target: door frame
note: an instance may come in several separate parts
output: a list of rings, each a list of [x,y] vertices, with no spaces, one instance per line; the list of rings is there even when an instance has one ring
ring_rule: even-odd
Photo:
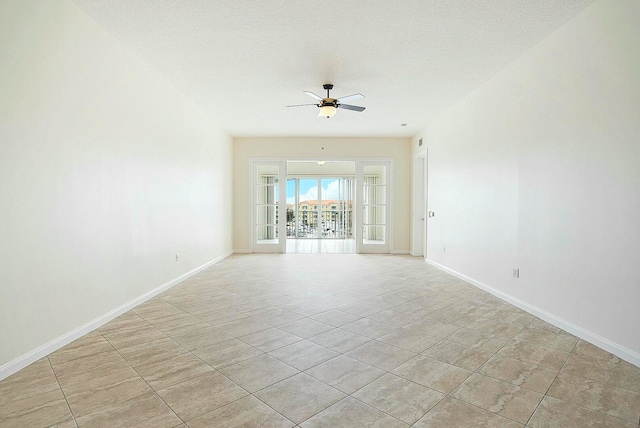
[[[354,214],[354,235],[356,239],[356,253],[367,253],[358,248],[358,236],[362,237],[362,214],[360,214],[360,221],[358,221],[358,214],[362,208],[362,203],[359,199],[362,195],[362,183],[357,180],[358,162],[370,163],[386,162],[388,166],[387,195],[386,237],[385,254],[392,254],[394,247],[394,158],[345,157],[294,157],[289,157],[263,158],[250,158],[250,205],[251,213],[249,217],[250,225],[251,252],[275,252],[286,253],[286,221],[278,223],[279,227],[279,237],[278,248],[271,248],[271,251],[267,251],[256,243],[256,188],[257,180],[256,168],[258,164],[276,164],[280,165],[279,174],[279,212],[286,216],[286,183],[287,173],[286,169],[287,161],[324,161],[329,162],[350,161],[356,163],[356,174],[353,206]]]
[[[428,147],[427,149],[414,155],[413,162],[412,181],[413,185],[412,196],[412,242],[411,255],[424,257],[427,260],[427,244],[429,223],[428,218]]]

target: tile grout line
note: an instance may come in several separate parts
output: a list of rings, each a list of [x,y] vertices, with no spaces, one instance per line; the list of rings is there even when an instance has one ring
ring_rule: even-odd
[[[411,322],[404,324],[403,324],[390,331],[383,334],[383,335],[373,339],[369,337],[366,339],[370,339],[368,343],[372,341],[376,341],[390,346],[394,346],[396,345],[387,344],[384,342],[378,341],[379,338],[387,334],[389,334],[395,331],[402,329],[404,325],[407,325],[411,323]],[[455,334],[455,332],[450,335],[444,338],[439,338],[441,339],[437,342],[433,344],[423,351],[418,353],[416,353],[416,356],[421,355],[427,350],[432,347],[444,341],[449,337],[454,334]],[[415,382],[409,379],[407,379],[399,375],[397,375],[388,371],[387,371],[382,370],[387,374],[391,374],[399,377],[416,384],[431,390],[433,390],[430,388]],[[393,306],[389,308],[384,309],[369,315],[373,315],[384,311],[390,310],[393,311],[393,308],[400,306],[405,303],[401,303],[401,304]],[[450,396],[451,393],[457,389],[457,388],[453,389],[450,393],[445,395],[446,396],[433,406],[430,410],[434,408],[438,404],[446,398]],[[332,360],[330,359],[325,361],[324,361],[317,364],[303,371],[307,375],[306,371],[311,369],[326,362]],[[375,379],[363,386],[354,392],[354,393],[381,378],[384,374],[378,378]],[[521,332],[530,324],[536,319],[534,317],[534,319],[530,321],[519,330],[518,334]],[[361,402],[366,405],[371,407],[372,406],[368,404],[359,400],[355,397],[352,396],[353,392],[352,394],[347,394],[347,396],[351,397]],[[513,340],[513,337],[512,339],[495,352],[492,356],[498,353],[501,349]],[[322,313],[311,315],[314,316],[319,315],[319,314],[333,310],[339,310],[339,307],[336,308],[327,310],[328,311],[320,312]],[[433,321],[442,323],[441,321],[435,320],[431,318],[425,317],[417,317],[420,318],[425,318],[433,320]],[[472,372],[472,374],[477,372],[484,364],[483,362],[483,364],[479,366],[476,370]],[[483,410],[485,410],[471,403],[467,403]],[[352,358],[344,354],[347,354],[345,353],[340,353],[340,355],[347,356],[345,357]],[[465,327],[457,326],[455,327],[460,327],[456,331],[456,332]],[[486,334],[490,334],[479,330],[474,330]],[[308,338],[302,340],[307,340],[313,337],[318,336],[316,335],[315,336],[311,336]],[[336,329],[341,329],[341,327],[337,327],[334,329],[328,331],[332,331]],[[376,408],[376,410],[378,410],[386,414],[388,413]],[[359,361],[365,364],[368,364],[366,363],[356,359],[356,361]],[[365,318],[369,319],[367,315],[366,317],[362,317],[361,319]],[[307,317],[303,319],[312,319],[309,317]],[[415,351],[408,350],[406,351],[413,352]],[[324,382],[319,379],[315,379],[319,381]],[[451,303],[451,304],[446,306],[448,306],[454,304],[455,303]],[[445,309],[443,308],[439,308],[441,309],[436,309],[438,310]],[[378,322],[380,321],[373,320],[372,321]],[[391,414],[387,416],[393,417]],[[348,332],[350,331],[348,330],[343,330]],[[351,332],[351,333],[358,334],[358,333]],[[366,343],[362,345],[361,346],[367,345],[366,344]],[[398,347],[398,348],[403,349],[405,348]],[[325,383],[325,385],[332,386]],[[462,401],[466,403],[464,400],[460,400]],[[320,333],[318,335],[322,334],[324,333]],[[449,363],[444,362],[444,363],[449,364]],[[413,299],[411,300],[415,300],[417,299]],[[465,379],[462,383],[464,383]],[[394,417],[396,420],[397,418]],[[415,356],[414,357],[411,358],[415,358]],[[421,416],[424,417],[424,415]],[[386,294],[388,293],[383,293]],[[407,303],[409,302],[404,302]],[[494,336],[496,335],[491,335]],[[362,336],[365,337],[367,336]],[[284,345],[287,346],[289,345]],[[358,347],[354,348],[355,349]],[[454,398],[456,397],[451,397]],[[506,418],[509,419],[511,418]],[[518,421],[513,421],[516,422]]]
[[[426,413],[421,418],[427,414],[447,398],[451,398],[462,402],[477,408],[483,411],[488,411],[488,410],[474,404],[453,396],[452,394],[465,382],[474,374],[483,375],[477,372],[486,364],[486,362],[506,346],[513,341],[513,337],[504,345],[496,351],[494,352],[492,356],[474,370],[472,371],[452,364],[445,361],[437,360],[439,359],[429,356],[425,356],[425,357],[433,359],[442,363],[446,364],[466,370],[471,372],[471,374],[461,381],[459,385],[453,389],[448,393],[435,405]],[[458,331],[464,328],[469,328],[467,327],[460,327],[456,332],[452,333],[446,337],[441,339],[436,343],[432,345],[424,351],[417,355],[421,355],[429,349],[447,340]],[[480,330],[470,329],[485,334],[487,334],[493,337],[502,337],[493,334],[487,333]],[[513,421],[519,424],[519,422],[512,419],[508,417],[492,412],[490,412],[496,415]],[[523,327],[521,329],[518,334],[528,326],[533,320]],[[411,379],[408,379],[400,375],[396,375],[406,380],[411,381]],[[417,384],[426,387],[425,385]]]
[[[387,374],[395,375],[389,371],[378,368],[380,367],[373,366],[367,363],[346,355],[346,353],[358,348],[358,347],[363,346],[373,341],[377,341],[378,343],[382,343],[391,346],[396,346],[384,343],[386,342],[381,342],[377,340],[377,338],[373,339],[369,337],[360,335],[360,334],[347,330],[343,330],[340,326],[328,331],[340,330],[359,335],[366,338],[370,340],[369,341],[359,346],[357,346],[345,352],[338,352],[338,356],[329,359],[321,362],[302,371],[299,373],[304,373],[309,376],[336,390],[346,395],[345,397],[338,401],[323,409],[301,422],[302,423],[338,403],[349,397],[356,400],[361,403],[365,405],[383,413],[392,418],[401,422],[405,423],[394,416],[389,414],[388,413],[357,398],[353,396],[354,393],[364,388],[374,382],[378,380]],[[367,365],[374,368],[379,369],[384,372],[382,375],[372,380],[359,388],[355,391],[350,394],[348,394],[323,381],[320,379],[318,379],[311,374],[306,372],[312,369],[329,361],[338,357],[339,356],[343,356],[354,360]],[[397,330],[401,329],[403,327],[401,325],[395,329],[385,333],[381,336],[378,337],[378,338]],[[302,340],[307,340],[327,332],[323,332]],[[404,379],[426,388],[432,390],[432,389],[416,383],[408,379]],[[390,309],[384,309],[373,314],[379,313],[386,310],[392,310]],[[367,317],[362,317],[358,320],[353,321],[358,321],[361,319],[369,319],[367,315]],[[338,308],[330,309],[326,312],[333,310],[339,310],[339,306]],[[319,345],[326,349],[333,350],[329,348]],[[321,312],[321,313],[313,315],[314,316],[324,313],[325,312]],[[349,324],[348,322],[343,325]],[[310,317],[306,319],[311,319]],[[412,352],[414,351],[406,350]],[[399,347],[397,348],[404,349]],[[432,408],[436,406],[434,405]]]
[[[64,391],[62,388],[57,375],[49,358],[47,354],[46,360],[49,366],[56,380],[58,387],[64,398],[67,405],[67,407],[72,417],[72,420],[76,426],[77,428],[78,424],[76,418],[76,417],[69,404],[68,400]]]
[[[285,381],[285,380],[302,373],[308,376],[341,393],[346,396],[336,402],[331,404],[325,408],[322,409],[307,418],[296,425],[297,426],[302,423],[308,420],[329,408],[338,403],[344,400],[345,398],[350,397],[355,399],[361,402],[361,401],[349,394],[344,393],[344,392],[321,380],[316,378],[312,375],[306,372],[309,370],[325,363],[340,356],[344,356],[348,358],[352,358],[345,355],[345,353],[335,351],[331,349],[315,343],[308,340],[314,337],[328,332],[341,329],[340,327],[335,327],[331,329],[303,339],[299,341],[292,344],[286,345],[276,349],[281,349],[283,348],[305,340],[323,348],[337,353],[338,355],[328,359],[320,362],[312,366],[307,368],[304,370],[300,370],[277,358],[266,353],[263,354],[268,355],[282,363],[289,366],[295,368],[293,369],[299,370],[298,373],[292,375],[266,386],[255,392],[258,392],[268,388],[278,383]],[[398,420],[398,419],[366,403],[362,402],[364,404],[377,410],[382,412],[395,419]],[[331,309],[327,310],[318,314],[311,315],[314,316],[319,315],[319,314],[330,311],[336,309]],[[384,374],[379,377],[366,384],[368,385],[383,376]],[[313,319],[308,317],[307,317],[301,319],[308,319],[319,322],[319,321]],[[260,398],[252,394],[253,396],[263,402]],[[376,339],[371,339],[367,337],[367,339],[370,339],[368,343]],[[382,370],[387,374],[390,372]],[[270,407],[267,403],[265,402],[266,405]],[[362,362],[356,359],[354,359],[357,361]],[[361,363],[369,365],[363,362]],[[343,331],[348,331],[347,329]],[[256,356],[252,358],[257,358]],[[370,367],[375,367],[374,365]],[[273,410],[277,412],[274,408]],[[359,318],[362,319],[364,318]],[[284,331],[286,330],[281,330]]]
[[[140,374],[131,364],[120,352],[120,350],[113,345],[107,338],[103,336],[105,340],[109,343],[120,356],[129,366],[137,375],[149,388],[165,405],[183,424],[187,424],[166,402],[157,392]],[[123,401],[125,402],[131,401],[135,399],[142,397],[140,396]],[[164,332],[160,332],[170,339],[173,340],[167,336]],[[174,341],[177,345],[181,346],[183,345],[178,344]],[[152,343],[152,341],[147,343]],[[156,327],[152,325],[154,328]],[[182,347],[185,349],[187,348]],[[97,412],[91,412],[96,413]],[[162,339],[157,339],[160,340]]]
[[[496,355],[510,343],[514,341],[516,336],[526,329],[535,319],[535,318],[521,328],[519,332],[504,345],[496,351],[493,355],[477,368],[476,369],[473,373],[476,374],[484,376],[482,373],[479,373],[479,370],[486,365],[487,362]],[[499,416],[505,417],[507,419],[512,420],[517,423],[521,423],[510,418],[502,415],[497,414],[499,413],[493,413]],[[488,376],[487,377],[503,382],[502,380],[493,378],[494,377]],[[527,420],[529,420],[535,412],[535,408],[534,410]],[[517,385],[515,385],[516,387],[526,389]],[[526,423],[522,425],[526,428]],[[509,382],[504,382],[507,383],[512,384]],[[463,400],[462,400],[460,401],[467,402]],[[540,403],[543,400],[541,399]],[[471,404],[473,403],[469,403],[467,404]]]
[[[566,365],[573,352],[577,347],[579,340],[574,344],[574,345],[572,349],[569,353],[562,366],[554,378],[554,379],[550,384],[543,396],[542,400],[539,402],[534,411],[527,421],[528,422],[524,425],[527,426],[531,421],[531,420],[540,406],[542,402],[548,395],[548,393],[551,388]]]
[[[173,341],[173,342],[187,350],[187,352],[200,361],[212,368],[214,372],[219,374],[229,381],[243,390],[248,394],[244,396],[223,405],[211,410],[206,412],[186,421],[181,418],[171,407],[157,392],[153,387],[150,386],[138,372],[135,368],[131,367],[138,375],[149,387],[165,404],[182,422],[185,426],[188,422],[192,421],[197,418],[203,416],[227,405],[242,399],[248,396],[253,396],[253,394],[229,378],[217,369],[212,366],[206,361],[201,358],[192,351],[177,342],[171,337],[167,335],[167,337]],[[192,378],[182,380],[174,384],[161,389],[164,389],[175,386],[180,384],[197,378],[204,375],[200,375]],[[247,360],[241,361],[237,363],[239,363]],[[246,344],[250,347],[251,345]],[[225,367],[232,366],[230,365]],[[214,327],[216,326],[211,326]],[[229,339],[232,340],[234,339]],[[222,343],[224,342],[219,342]],[[261,354],[262,355],[265,353]],[[127,362],[129,365],[128,361]]]
[[[259,400],[259,398],[255,396],[255,395],[244,388],[240,385],[235,382],[231,379],[230,379],[225,375],[206,361],[201,358],[192,351],[187,348],[176,342],[171,337],[167,336],[177,344],[185,349],[192,355],[199,360],[206,364],[214,370],[214,372],[218,373],[226,379],[231,382],[235,385],[237,386],[247,393],[248,394],[244,396],[223,405],[211,410],[204,413],[200,415],[196,416],[188,421],[183,420],[180,416],[179,417],[167,402],[158,394],[156,390],[149,385],[147,384],[151,389],[165,404],[182,422],[185,426],[188,422],[192,421],[197,418],[201,417],[207,414],[215,411],[219,409],[249,396],[251,396]],[[168,387],[172,387],[174,386],[196,378],[195,376],[194,378],[186,379],[180,382],[178,382]],[[231,366],[251,359],[260,356],[260,355],[254,357],[253,357],[246,360],[239,361],[238,363],[231,364],[224,367],[229,367]],[[288,420],[290,420],[289,419],[272,408],[275,412],[283,417]],[[241,340],[232,335],[229,335],[233,338],[228,340],[228,341],[236,339]],[[259,351],[263,353],[261,355],[265,355],[267,354],[258,349]],[[270,408],[272,407],[267,404],[268,403],[263,403],[266,405]],[[214,325],[210,325],[211,327],[216,328],[218,328]],[[137,371],[135,372],[144,380],[139,374]],[[246,344],[247,346],[251,346],[252,345]],[[256,348],[252,346],[252,348],[253,348],[257,349],[258,348]],[[218,342],[221,343],[226,342],[224,341],[222,342]],[[136,369],[132,367],[134,370]]]
[[[236,399],[231,401],[223,405],[199,415],[192,418],[187,421],[183,420],[180,416],[179,417],[167,402],[160,396],[154,388],[149,385],[151,389],[167,406],[182,422],[183,424],[187,425],[187,423],[205,415],[240,400],[249,396],[253,396],[256,398],[253,394],[223,374],[220,370],[215,368],[210,364],[206,361],[201,358],[192,351],[185,347],[180,344],[174,340],[174,342],[188,351],[194,357],[210,367],[214,370],[214,372],[219,374],[232,383],[247,393],[248,394]],[[187,379],[181,381],[171,385],[163,389],[169,388],[194,379],[204,375],[200,375],[195,377]],[[249,359],[241,361],[235,364],[250,360]],[[250,358],[251,359],[260,356],[260,355]],[[235,339],[228,339],[231,340],[237,339],[236,337],[232,337]],[[224,367],[229,367],[234,364],[229,365]],[[265,355],[264,351],[261,355]],[[281,414],[277,410],[276,413]],[[251,345],[246,344],[250,347]],[[170,336],[169,338],[173,340]],[[223,343],[222,341],[218,343]],[[143,379],[138,373],[139,376]]]

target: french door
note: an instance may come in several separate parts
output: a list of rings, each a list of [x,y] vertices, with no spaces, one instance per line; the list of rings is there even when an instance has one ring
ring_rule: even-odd
[[[290,226],[289,233],[295,236],[304,235],[305,231],[313,230],[310,226],[315,224],[315,238],[319,238],[318,233],[339,233],[341,238],[348,238],[349,234],[347,223],[341,222],[342,218],[333,214],[334,206],[328,203],[326,216],[317,207],[322,200],[321,196],[317,198],[315,211],[310,209],[306,218],[300,217],[301,201],[296,201],[297,209],[292,220],[287,212],[286,161],[253,160],[252,165],[252,216],[251,227],[252,251],[282,253],[286,252],[287,224],[294,220],[296,224]],[[356,160],[356,188],[354,200],[356,253],[389,253],[391,246],[390,239],[392,188],[392,163],[388,160]],[[324,228],[318,228],[324,220]],[[336,200],[336,210],[339,208]],[[319,187],[323,184],[320,180]]]
[[[285,253],[286,243],[286,174],[284,161],[252,161],[252,204],[253,208],[252,219],[252,251],[257,252],[270,252]]]
[[[390,253],[390,225],[391,175],[391,162],[387,160],[377,161],[356,161],[356,179],[357,185],[356,198],[357,202],[356,215],[356,253]]]

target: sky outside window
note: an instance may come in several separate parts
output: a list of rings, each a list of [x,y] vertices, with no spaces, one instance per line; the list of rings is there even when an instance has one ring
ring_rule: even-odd
[[[341,185],[341,179],[335,178],[325,178],[321,180],[322,190],[322,196],[323,200],[346,200],[344,186]],[[318,181],[317,177],[312,179],[299,179],[300,202],[310,200],[318,200]],[[295,204],[295,180],[289,179],[287,181],[287,204]]]

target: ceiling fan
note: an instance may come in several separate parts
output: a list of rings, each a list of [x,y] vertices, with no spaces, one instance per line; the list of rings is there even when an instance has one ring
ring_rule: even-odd
[[[333,84],[324,84],[323,87],[327,92],[327,96],[323,98],[310,91],[305,91],[303,92],[320,102],[317,104],[309,104],[289,105],[285,107],[312,106],[316,106],[320,108],[318,116],[321,116],[329,118],[336,114],[337,108],[345,109],[360,112],[364,111],[365,107],[346,104],[343,104],[344,101],[350,101],[364,98],[364,95],[359,93],[339,98],[330,98],[330,90],[333,89]]]

